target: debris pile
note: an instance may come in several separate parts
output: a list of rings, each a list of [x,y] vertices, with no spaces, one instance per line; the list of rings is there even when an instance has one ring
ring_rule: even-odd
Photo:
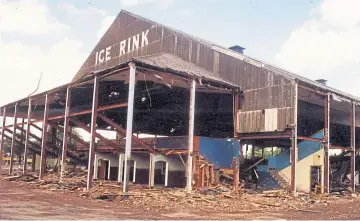
[[[345,194],[350,186],[350,176],[351,170],[350,157],[349,155],[345,155],[346,153],[345,151],[344,153],[338,156],[332,156],[330,160],[331,163],[330,168],[331,172],[330,179],[330,191],[333,192],[339,192],[340,194],[344,193]],[[360,156],[356,156],[355,159],[356,163],[355,164],[356,166],[355,171],[360,171]],[[360,186],[356,184],[356,190],[360,192]]]
[[[71,191],[80,190],[86,187],[86,176],[85,171],[68,173],[68,176],[65,176],[61,182],[60,181],[59,177],[55,172],[49,173],[40,180],[38,176],[33,173],[20,174],[20,171],[15,171],[14,174],[18,174],[20,175],[8,176],[3,178],[3,180],[16,182],[20,184],[24,184],[42,189],[47,189],[53,191],[60,190],[67,191]]]
[[[75,194],[80,197],[85,197],[93,200],[100,201],[105,200],[143,208],[146,210],[171,210],[175,208],[178,210],[193,210],[205,212],[236,213],[247,213],[271,211],[295,210],[296,211],[317,213],[316,209],[311,209],[316,205],[322,205],[326,206],[330,204],[341,197],[341,200],[353,200],[358,197],[358,193],[347,191],[344,193],[340,192],[337,194],[333,193],[329,196],[318,197],[310,194],[301,194],[296,198],[284,190],[273,190],[252,192],[248,189],[241,188],[235,192],[231,184],[223,183],[213,186],[196,189],[190,193],[184,189],[159,187],[155,188],[151,188],[146,185],[134,184],[130,184],[128,193],[123,193],[122,185],[116,182],[110,181],[95,181],[93,187],[88,190],[85,189],[86,185],[86,171],[81,170],[67,172],[65,177],[60,183],[58,174],[54,172],[46,175],[43,180],[39,180],[37,176],[31,173],[12,176],[8,176],[2,179],[9,181],[27,185],[41,190],[58,192],[65,191]]]
[[[83,193],[80,194],[81,197],[89,197],[93,199],[100,200],[113,200],[117,199],[115,198],[120,195],[122,191],[122,186],[117,184],[113,182],[97,182],[97,185],[96,185],[89,190],[88,191],[84,190]]]

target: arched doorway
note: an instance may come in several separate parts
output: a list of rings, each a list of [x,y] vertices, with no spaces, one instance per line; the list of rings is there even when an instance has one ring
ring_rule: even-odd
[[[131,159],[128,163],[129,169],[129,181],[130,181],[134,183],[136,182],[136,161],[132,160]],[[122,176],[122,181],[124,181],[125,173],[125,161],[123,161]]]
[[[154,185],[163,186],[168,186],[168,163],[165,161],[157,161],[155,162],[154,171]]]
[[[98,159],[97,162],[97,171],[96,175],[98,180],[108,180],[110,175],[110,161],[106,159]]]

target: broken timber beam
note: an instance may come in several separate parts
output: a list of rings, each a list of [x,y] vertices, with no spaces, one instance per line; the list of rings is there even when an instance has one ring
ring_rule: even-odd
[[[106,116],[99,113],[98,112],[98,117],[104,121],[104,122],[113,127],[119,132],[123,134],[126,134],[126,129],[123,128],[107,117]],[[132,136],[132,140],[136,143],[143,147],[145,149],[152,153],[157,153],[158,151],[151,147],[139,138],[133,135]]]
[[[79,143],[84,147],[86,148],[84,149],[88,149],[89,147],[89,143],[85,141],[81,138],[76,135],[77,134],[69,133],[69,137],[73,139]],[[54,127],[58,130],[62,132],[64,132],[64,128],[61,127],[54,123],[50,122],[48,123],[53,127]],[[70,119],[69,120],[70,122]]]
[[[94,132],[95,136],[96,137],[100,140],[104,142],[108,145],[112,147],[116,150],[119,150],[119,146],[113,141],[107,139],[98,133],[96,132]],[[84,124],[80,121],[76,119],[72,118],[71,117],[70,121],[82,129],[91,134],[91,129],[89,128]]]

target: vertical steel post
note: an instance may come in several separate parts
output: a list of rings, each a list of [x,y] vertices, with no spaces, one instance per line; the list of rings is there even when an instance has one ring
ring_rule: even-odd
[[[189,121],[188,142],[188,155],[186,173],[187,182],[186,185],[186,190],[190,192],[192,190],[193,174],[193,159],[194,139],[194,128],[195,112],[196,86],[196,82],[194,78],[191,83],[190,91],[190,95],[189,116]]]
[[[41,180],[44,174],[46,165],[46,146],[47,142],[48,124],[48,120],[49,102],[49,94],[46,94],[45,97],[44,117],[43,120],[42,137],[41,152],[40,163],[39,180]]]
[[[91,136],[89,150],[88,172],[87,179],[87,189],[89,189],[92,187],[94,166],[95,148],[95,143],[96,127],[97,117],[98,99],[99,79],[96,75],[94,79],[93,94],[92,108],[91,125]]]
[[[36,158],[36,154],[37,153],[33,152],[32,157],[32,172],[35,172]]]
[[[153,187],[154,173],[154,155],[151,153],[150,152],[149,159],[149,187]]]
[[[13,164],[14,152],[16,137],[16,131],[17,117],[18,107],[18,103],[16,103],[15,106],[13,120],[14,120],[13,131],[12,141],[11,146],[10,157],[10,161],[9,174],[12,174],[13,170]]]
[[[62,153],[61,166],[60,177],[60,181],[62,181],[66,164],[66,157],[68,144],[69,128],[69,118],[70,108],[71,98],[70,93],[71,95],[71,91],[70,87],[67,87],[66,98],[65,110],[64,123],[63,140]]]
[[[25,118],[22,118],[21,129],[20,145],[21,150],[22,149],[23,142],[24,140],[23,135],[24,137],[24,130]],[[22,156],[19,153],[18,159],[19,167],[21,164],[21,160]],[[21,154],[21,152],[20,150],[20,152]]]
[[[237,123],[238,119],[237,115],[238,117],[239,105],[239,92],[238,94],[237,92],[233,94],[234,98],[234,106],[233,111],[234,111],[233,115],[234,125],[234,138],[237,138],[238,136],[237,128],[238,122]]]
[[[239,187],[239,176],[238,161],[236,157],[233,157],[232,165],[233,167],[233,176],[234,174],[233,181],[233,190],[237,190]]]
[[[121,183],[123,182],[123,165],[124,157],[122,153],[119,153],[119,156],[118,161],[119,159],[118,166],[118,182]]]
[[[135,86],[136,82],[135,80],[136,68],[135,64],[131,63],[129,65],[130,69],[129,80],[128,104],[127,113],[126,136],[125,152],[124,173],[123,188],[123,192],[128,192],[129,174],[129,165],[131,157],[132,136],[133,134],[132,128],[133,124],[133,118],[134,102]]]
[[[291,164],[291,172],[290,189],[292,193],[296,196],[297,195],[296,180],[296,169],[298,157],[297,137],[297,131],[298,111],[298,85],[296,82],[294,85],[294,117],[293,122],[294,122],[292,130],[291,148],[290,152]]]
[[[354,190],[355,190],[355,151],[355,126],[356,120],[355,122],[356,113],[355,109],[356,107],[354,102],[352,102],[351,105],[350,127],[350,131],[351,135],[350,134],[351,142],[351,150],[352,148],[351,155],[351,176],[350,181],[351,189]]]
[[[4,107],[6,106],[2,107],[2,123],[1,138],[0,155],[0,169],[1,169],[3,157],[4,145],[5,140],[3,139],[5,139],[4,132],[5,134],[6,118],[6,107]]]
[[[26,173],[27,161],[28,157],[29,141],[30,132],[31,124],[31,113],[32,101],[29,97],[28,106],[27,122],[26,129],[25,139],[24,156],[24,160],[23,171],[24,175]],[[35,153],[34,154],[35,156]]]
[[[329,173],[330,173],[329,169],[330,163],[329,155],[330,137],[330,94],[327,94],[326,99],[325,97],[324,111],[325,109],[324,118],[324,189],[325,193],[329,193],[330,192]]]

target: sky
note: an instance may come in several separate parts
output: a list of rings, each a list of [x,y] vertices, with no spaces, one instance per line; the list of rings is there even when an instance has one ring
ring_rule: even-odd
[[[356,86],[360,79],[360,12],[360,0],[354,0],[198,0],[55,0],[0,0],[0,106],[28,96],[35,90],[41,75],[39,92],[68,83],[75,74],[122,8],[123,9],[226,47],[237,45],[245,47],[245,54],[312,79],[327,79],[329,85],[360,97],[360,87]]]

